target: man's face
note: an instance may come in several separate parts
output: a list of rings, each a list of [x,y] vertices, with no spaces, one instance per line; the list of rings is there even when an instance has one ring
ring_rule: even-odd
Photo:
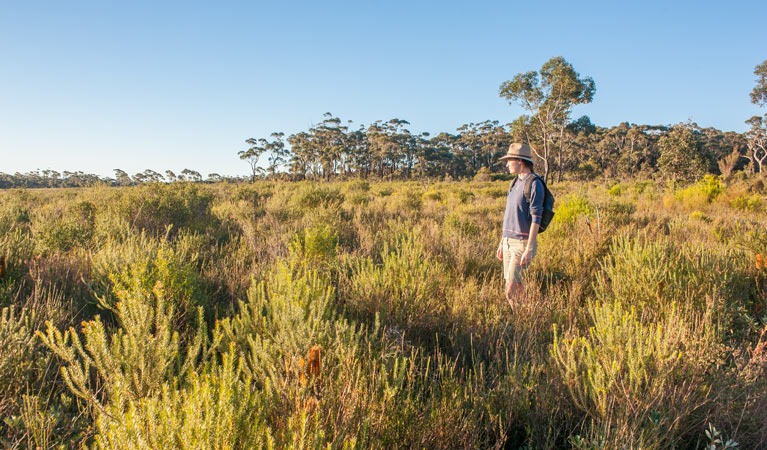
[[[507,160],[506,165],[507,169],[508,169],[510,174],[517,174],[521,173],[522,164],[521,160],[515,158],[511,158]]]

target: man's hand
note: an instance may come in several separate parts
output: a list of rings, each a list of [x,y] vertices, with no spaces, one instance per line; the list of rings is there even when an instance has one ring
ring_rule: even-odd
[[[521,266],[525,266],[529,264],[531,262],[532,258],[532,251],[526,248],[522,255],[520,259],[520,264]]]
[[[496,258],[502,261],[503,259],[503,250],[502,243],[500,243],[497,249],[496,254]]]

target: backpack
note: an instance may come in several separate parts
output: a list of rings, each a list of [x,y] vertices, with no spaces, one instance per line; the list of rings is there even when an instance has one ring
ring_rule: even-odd
[[[553,195],[546,185],[542,178],[538,175],[533,173],[532,176],[528,176],[525,182],[524,191],[524,196],[529,205],[531,197],[531,188],[532,182],[536,179],[540,180],[544,188],[543,206],[544,210],[542,214],[541,222],[539,228],[539,234],[545,231],[553,218],[554,214],[554,205],[555,199]],[[513,181],[511,185],[512,189],[518,178],[517,176]]]

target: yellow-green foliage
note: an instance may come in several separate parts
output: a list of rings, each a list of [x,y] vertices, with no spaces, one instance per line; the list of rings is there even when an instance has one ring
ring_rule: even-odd
[[[621,183],[613,185],[608,191],[608,194],[612,196],[616,196],[618,197],[622,195],[624,187]]]
[[[427,200],[436,201],[440,201],[443,199],[443,195],[442,191],[434,189],[431,189],[423,193],[423,199]]]
[[[581,216],[589,218],[595,213],[595,206],[586,198],[577,194],[569,194],[563,198],[561,202],[555,210],[555,223],[566,225],[571,225]]]
[[[338,243],[338,233],[325,224],[306,229],[296,234],[293,238],[290,245],[290,250],[300,256],[298,258],[317,259],[328,259],[333,258],[336,254]]]
[[[14,403],[18,401],[23,388],[17,381],[27,377],[27,372],[33,368],[35,362],[32,356],[35,352],[33,318],[24,311],[18,311],[12,306],[0,310],[0,346],[3,350],[0,354],[0,415],[6,416]]]
[[[344,200],[344,196],[338,188],[314,184],[302,184],[293,195],[293,203],[302,209],[314,208],[320,206],[328,207],[341,204]]]
[[[274,448],[274,442],[260,414],[263,409],[261,396],[250,388],[250,379],[242,377],[241,362],[236,353],[223,353],[222,364],[200,374],[192,371],[181,390],[170,384],[164,384],[158,395],[129,401],[125,410],[111,406],[97,421],[98,434],[95,438],[94,448],[105,449],[191,449]]]
[[[45,333],[37,333],[42,340],[65,364],[61,371],[63,379],[70,390],[100,412],[106,411],[108,402],[122,409],[127,401],[135,401],[159,393],[163,384],[181,375],[190,368],[198,356],[202,344],[207,339],[201,308],[197,335],[188,346],[185,358],[178,332],[174,330],[175,308],[169,294],[175,290],[176,286],[166,286],[158,279],[152,287],[148,286],[149,276],[144,267],[134,265],[118,279],[115,275],[116,284],[114,293],[118,300],[112,310],[118,323],[118,329],[114,332],[109,332],[99,316],[92,320],[83,323],[80,331],[71,328],[62,333],[49,322]],[[101,385],[106,390],[102,394]]]
[[[691,398],[702,397],[690,383],[686,369],[690,362],[690,356],[685,353],[686,347],[695,340],[691,326],[673,306],[665,319],[654,321],[641,316],[636,309],[624,307],[620,302],[590,303],[589,312],[593,324],[584,335],[572,337],[559,337],[556,328],[551,353],[562,380],[567,386],[575,403],[595,420],[610,423],[606,429],[612,442],[630,442],[640,448],[671,448],[678,441],[688,425],[696,405],[687,404]]]
[[[696,183],[691,185],[684,189],[678,190],[674,193],[674,198],[679,202],[687,209],[699,209],[703,208],[717,198],[725,190],[719,178],[707,173],[704,178]]]
[[[404,211],[419,211],[423,203],[422,196],[423,194],[421,190],[413,188],[407,187],[404,190],[398,191],[394,198],[393,207],[395,210]]]
[[[126,220],[132,227],[157,235],[165,233],[169,225],[174,225],[176,230],[183,227],[198,230],[204,230],[213,218],[211,211],[213,196],[208,192],[191,183],[174,183],[167,185],[156,183],[123,192],[110,201],[108,210],[113,214],[117,214]]]
[[[351,301],[360,309],[369,313],[378,313],[386,321],[392,320],[396,323],[408,323],[428,318],[429,322],[437,320],[438,314],[445,306],[442,300],[442,282],[447,272],[446,267],[427,253],[421,240],[414,232],[394,237],[391,243],[386,242],[380,255],[382,264],[377,264],[370,258],[362,258],[351,261]]]
[[[710,220],[702,211],[692,211],[689,216],[690,220],[698,221],[702,221],[706,222]]]
[[[651,239],[619,235],[612,240],[609,255],[602,264],[602,273],[596,280],[595,287],[597,295],[603,300],[616,299],[630,305],[649,307],[660,313],[659,307],[674,302],[702,307],[708,296],[732,296],[731,277],[736,271],[736,266],[732,260],[737,251],[731,251],[722,258],[708,250],[687,245],[675,245],[664,239]]]
[[[746,195],[742,195],[734,198],[730,201],[730,205],[735,209],[746,211],[763,212],[764,210],[764,201],[761,195],[757,194],[754,194],[750,196]]]

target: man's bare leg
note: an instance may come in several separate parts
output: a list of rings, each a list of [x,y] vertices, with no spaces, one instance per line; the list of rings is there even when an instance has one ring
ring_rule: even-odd
[[[505,292],[507,301],[512,308],[513,309],[519,301],[523,300],[524,294],[524,288],[522,283],[516,282],[507,283]]]

